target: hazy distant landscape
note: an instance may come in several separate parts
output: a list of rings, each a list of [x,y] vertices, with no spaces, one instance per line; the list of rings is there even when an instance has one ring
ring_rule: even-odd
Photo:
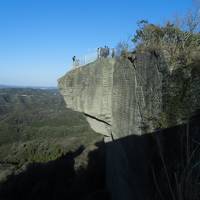
[[[70,151],[76,150],[81,145],[88,145],[101,138],[91,130],[83,115],[80,114],[65,108],[65,105],[63,99],[57,89],[42,90],[36,89],[8,88],[10,89],[0,89],[0,164],[0,177],[4,178],[3,174],[5,169],[4,164],[11,164],[9,168],[20,168],[22,165],[34,162],[47,162],[56,159]]]
[[[20,89],[18,88],[23,89],[41,89],[50,90],[57,89],[57,87],[51,87],[37,86],[20,86],[10,85],[6,85],[0,84],[0,89],[4,89],[8,88],[15,89],[13,88]]]

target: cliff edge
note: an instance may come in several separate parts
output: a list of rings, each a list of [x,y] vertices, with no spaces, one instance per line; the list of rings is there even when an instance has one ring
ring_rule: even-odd
[[[172,71],[170,66],[166,62],[165,56],[152,51],[138,51],[129,55],[114,59],[106,58],[98,59],[97,61],[71,71],[58,80],[60,91],[64,98],[68,108],[84,113],[91,127],[97,132],[105,136],[106,146],[106,173],[107,186],[114,200],[150,199],[148,197],[155,193],[151,174],[152,170],[152,166],[157,167],[157,162],[159,149],[155,137],[156,133],[153,132],[158,129],[162,129],[174,126],[185,122],[200,108],[200,72],[199,63],[194,63],[189,66],[185,66]],[[162,147],[169,155],[170,162],[179,158],[178,152],[180,136],[178,129],[173,132],[172,129],[167,129],[166,133],[161,134],[158,131],[158,136],[163,142]],[[171,151],[169,149],[176,149]]]
[[[60,91],[65,100],[67,107],[85,114],[89,123],[94,130],[106,136],[111,136],[116,139],[130,135],[141,135],[161,128],[165,128],[182,123],[186,119],[199,108],[200,102],[200,71],[197,64],[172,71],[168,70],[171,68],[166,64],[164,57],[148,51],[135,53],[134,59],[127,58],[113,59],[101,59],[82,67],[73,70],[69,72],[58,81]]]

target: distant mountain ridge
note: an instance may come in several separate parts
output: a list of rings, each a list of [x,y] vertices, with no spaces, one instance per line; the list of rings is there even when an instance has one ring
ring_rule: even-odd
[[[0,88],[9,88],[10,86],[0,84]]]
[[[23,86],[9,85],[0,84],[0,89],[7,88],[25,88],[38,89],[42,89],[46,90],[53,89],[57,89],[56,85],[55,87],[51,86],[53,87],[39,86]]]

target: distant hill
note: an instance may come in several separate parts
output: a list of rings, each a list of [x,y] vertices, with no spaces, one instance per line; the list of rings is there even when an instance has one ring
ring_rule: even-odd
[[[2,171],[1,163],[14,163],[14,169],[24,165],[24,163],[41,162],[47,162],[58,158],[68,152],[77,148],[82,145],[86,147],[92,145],[97,141],[101,140],[100,136],[91,130],[83,115],[66,108],[64,101],[58,90],[54,89],[47,90],[27,88],[4,88],[0,90],[0,180]]]
[[[0,84],[0,88],[9,88],[10,86]]]
[[[11,88],[28,88],[37,89],[48,90],[51,89],[49,90],[53,89],[57,89],[57,87],[53,87],[39,86],[22,86],[8,85],[0,84],[0,89]]]

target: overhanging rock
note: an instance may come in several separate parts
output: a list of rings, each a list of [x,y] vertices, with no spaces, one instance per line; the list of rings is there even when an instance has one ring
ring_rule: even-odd
[[[71,71],[59,80],[59,88],[65,100],[67,107],[72,109],[76,111],[82,112],[85,114],[88,121],[92,128],[97,132],[102,134],[106,136],[110,136],[111,131],[112,117],[112,97],[113,75],[113,71],[115,63],[115,59],[102,59]]]
[[[153,131],[153,122],[147,119],[150,118],[155,119],[161,111],[162,105],[162,86],[163,76],[159,66],[163,66],[157,58],[152,56],[149,52],[145,54],[139,54],[135,63],[131,63],[128,59],[100,59],[83,67],[78,68],[67,73],[66,75],[59,79],[59,89],[64,98],[68,108],[85,113],[91,126],[95,131],[107,136],[113,135],[115,139],[131,135],[141,135],[148,131]]]
[[[156,151],[152,135],[144,135],[152,132],[157,128],[165,128],[183,123],[185,118],[189,118],[194,111],[200,108],[200,75],[199,64],[177,69],[177,70],[170,72],[170,67],[166,64],[165,60],[161,55],[157,55],[153,52],[143,51],[145,52],[137,52],[134,57],[134,61],[128,58],[112,59],[100,59],[94,62],[69,72],[58,81],[60,91],[65,100],[67,107],[85,114],[88,121],[93,129],[105,136],[107,160],[106,162],[107,180],[108,187],[111,192],[113,200],[129,200],[136,199],[140,200],[149,199],[149,191],[152,185],[152,181],[149,177],[149,173],[152,169],[152,159]],[[164,145],[166,152],[170,149],[168,145]],[[169,131],[169,137],[171,140],[170,129]],[[172,144],[176,147],[176,141]]]

